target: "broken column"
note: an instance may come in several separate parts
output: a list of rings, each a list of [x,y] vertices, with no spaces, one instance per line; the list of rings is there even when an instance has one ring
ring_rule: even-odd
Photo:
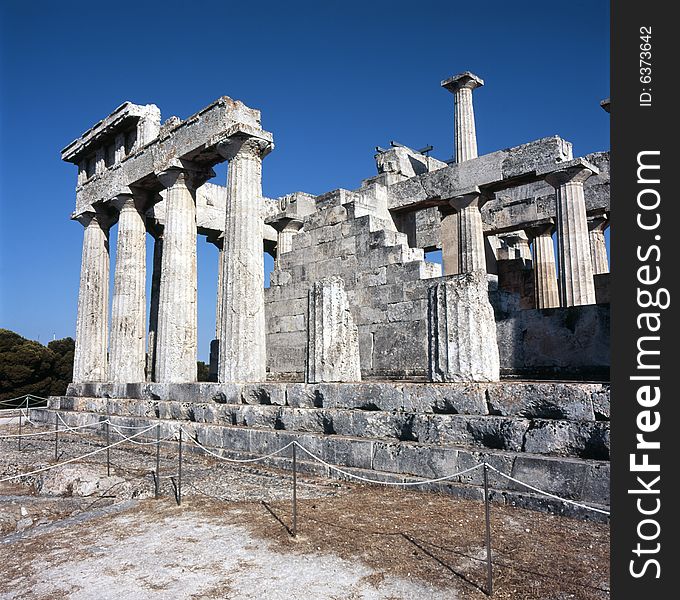
[[[466,71],[442,81],[441,86],[454,94],[454,135],[455,161],[458,163],[478,157],[472,93],[473,90],[484,85],[483,80],[470,72]]]
[[[145,381],[146,339],[145,323],[146,301],[146,230],[143,209],[143,197],[130,194],[120,194],[112,203],[119,211],[116,260],[114,275],[114,284],[110,338],[109,381],[121,383],[135,383]]]
[[[223,292],[218,377],[220,382],[257,382],[266,380],[266,345],[265,334],[263,234],[261,173],[262,159],[273,147],[271,137],[243,137],[234,138],[219,148],[222,156],[229,161],[224,239],[224,255],[222,277]]]
[[[554,224],[551,222],[531,227],[526,230],[528,236],[532,241],[532,255],[536,309],[556,308],[560,306],[554,249],[552,234],[554,230]]]
[[[210,174],[175,167],[159,173],[158,178],[167,191],[159,296],[155,370],[156,382],[195,382],[197,377],[197,314],[196,217],[195,190]]]
[[[309,292],[308,317],[308,341],[306,379],[307,383],[338,382],[361,381],[358,329],[352,318],[343,279],[339,277],[330,277],[315,282]]]
[[[608,214],[604,214],[593,216],[588,218],[588,226],[592,265],[593,265],[593,275],[609,273],[609,267],[605,236],[605,230],[609,225]]]
[[[73,375],[73,382],[103,382],[107,380],[108,309],[109,287],[109,231],[110,221],[102,214],[91,212],[85,212],[78,217],[78,221],[85,227],[84,232],[76,329]]]
[[[428,316],[429,376],[431,381],[498,381],[500,377],[499,354],[496,336],[496,326],[494,314],[488,295],[488,285],[485,271],[475,271],[454,277],[432,286],[429,291],[429,305]]]
[[[549,173],[545,176],[545,181],[555,188],[558,246],[560,300],[563,307],[592,304],[596,302],[590,246],[583,183],[594,173],[598,173],[598,169],[583,159],[575,159],[564,165],[560,170]]]

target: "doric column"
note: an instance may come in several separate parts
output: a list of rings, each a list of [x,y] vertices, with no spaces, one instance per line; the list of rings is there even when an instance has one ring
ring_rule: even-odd
[[[593,274],[595,275],[609,272],[609,265],[604,232],[609,225],[608,215],[604,214],[595,216],[588,218],[588,223],[591,257],[593,268]]]
[[[473,190],[450,200],[450,204],[457,213],[458,229],[458,240],[459,273],[467,273],[479,270],[486,272],[483,225],[480,209],[485,200],[477,187]],[[450,253],[450,250],[443,248],[442,253]],[[444,235],[441,242],[444,243]]]
[[[107,380],[108,307],[109,287],[109,220],[102,215],[94,213],[85,213],[77,219],[85,226],[84,232],[76,330],[76,338],[74,358],[73,382],[103,382]]]
[[[167,191],[163,247],[159,296],[155,375],[158,382],[195,382],[197,377],[197,311],[196,220],[195,189],[206,180],[207,174],[179,168],[172,168],[158,174],[158,178]]]
[[[558,246],[560,300],[563,307],[592,304],[596,303],[592,263],[590,249],[583,183],[598,169],[581,159],[576,159],[564,168],[546,175],[545,181],[555,188]]]
[[[484,80],[467,71],[443,81],[440,85],[454,94],[454,133],[455,159],[458,163],[478,157],[472,94],[472,90],[484,85]]]
[[[124,194],[116,197],[112,204],[119,210],[116,261],[115,266],[110,341],[109,380],[118,383],[135,383],[145,381],[145,358],[146,264],[146,231],[142,197]]]
[[[261,160],[272,148],[271,140],[253,137],[235,139],[221,147],[222,155],[229,161],[224,239],[224,254],[222,278],[223,293],[218,375],[220,382],[251,382],[264,381],[266,377],[266,353],[265,336],[263,234],[261,174]]]
[[[290,218],[286,218],[279,221],[274,225],[278,232],[276,254],[275,267],[276,271],[281,269],[281,256],[293,249],[293,237],[299,232],[304,222],[300,219]]]
[[[211,342],[210,347],[209,370],[209,381],[217,381],[218,374],[219,352],[219,341],[221,333],[221,325],[223,310],[222,311],[223,299],[223,287],[222,283],[224,255],[224,238],[222,233],[220,236],[214,239],[208,238],[208,242],[214,244],[218,250],[218,268],[217,272],[218,276],[216,304],[215,337]]]
[[[150,295],[149,328],[148,338],[147,365],[147,380],[152,381],[157,381],[155,374],[156,357],[158,322],[158,314],[160,291],[160,285],[162,265],[163,241],[163,234],[162,229],[151,233],[154,237],[153,262]]]
[[[451,212],[446,214],[442,213],[441,222],[441,230],[442,259],[443,275],[454,275],[460,273],[459,242],[459,224],[458,213]]]
[[[541,309],[560,307],[555,257],[552,235],[554,228],[553,222],[527,228],[526,232],[532,243],[532,257],[536,308]]]

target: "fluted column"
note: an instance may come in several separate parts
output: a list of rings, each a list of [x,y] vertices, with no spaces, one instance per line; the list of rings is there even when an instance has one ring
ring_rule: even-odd
[[[275,225],[278,231],[276,252],[275,267],[276,271],[281,269],[281,258],[283,254],[290,252],[293,248],[293,238],[300,230],[302,228],[303,222],[298,219],[288,218],[290,219],[284,219],[276,224]]]
[[[222,319],[223,311],[222,307],[223,303],[223,288],[222,281],[223,273],[224,253],[223,234],[215,239],[208,239],[208,242],[214,244],[218,250],[218,269],[217,274],[218,278],[217,285],[216,308],[215,329],[215,337],[211,342],[210,347],[209,370],[209,381],[218,381],[219,345],[219,341],[222,327],[221,323]]]
[[[609,272],[609,267],[605,236],[605,231],[609,224],[608,215],[601,215],[588,218],[589,239],[590,243],[591,257],[594,275],[601,274]]]
[[[454,275],[460,273],[459,242],[459,221],[457,212],[450,212],[452,213],[442,214],[441,221],[441,230],[442,261],[443,275]]]
[[[457,213],[458,229],[458,243],[459,273],[467,273],[478,270],[486,272],[486,266],[483,225],[480,209],[484,201],[479,189],[475,190],[457,197],[450,200],[450,204]],[[443,249],[443,254],[451,251]]]
[[[454,94],[454,137],[455,159],[458,163],[478,157],[472,91],[476,88],[484,85],[483,80],[470,72],[466,72],[456,75],[442,82],[441,86]]]
[[[563,307],[592,304],[596,302],[585,202],[583,183],[597,169],[579,158],[570,166],[545,176],[545,181],[555,188],[558,246],[560,302]]]
[[[77,219],[85,226],[84,232],[76,330],[73,375],[73,382],[103,382],[107,380],[108,309],[109,287],[109,220],[102,215],[93,213],[85,213]]]
[[[143,198],[125,194],[117,197],[113,203],[119,210],[116,260],[114,278],[110,340],[109,381],[120,383],[135,383],[145,381],[145,351],[146,343],[145,334],[146,288],[146,230],[142,204]]]
[[[195,188],[205,181],[205,175],[179,168],[172,168],[159,174],[158,178],[167,191],[163,247],[159,296],[155,375],[158,382],[195,382],[197,377],[197,310],[196,221]]]
[[[560,307],[560,303],[557,279],[555,256],[552,235],[554,228],[554,223],[548,223],[525,230],[532,243],[532,257],[536,308],[541,309]]]
[[[156,360],[158,321],[158,316],[163,246],[163,231],[158,231],[153,233],[154,237],[153,262],[150,294],[149,327],[148,337],[147,368],[147,380],[152,381],[157,381],[155,373]]]
[[[222,278],[223,293],[218,374],[219,382],[256,382],[266,380],[266,345],[265,336],[263,235],[261,173],[261,159],[272,149],[271,141],[259,138],[247,138],[233,141],[220,149],[229,162],[224,237],[224,254]]]

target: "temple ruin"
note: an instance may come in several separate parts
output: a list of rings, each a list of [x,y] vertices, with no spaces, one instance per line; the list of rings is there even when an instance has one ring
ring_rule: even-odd
[[[571,144],[556,135],[478,156],[473,99],[484,81],[467,71],[440,83],[453,97],[453,160],[443,161],[397,143],[376,150],[377,173],[353,190],[339,189],[316,196],[299,190],[277,199],[262,197],[262,160],[274,149],[273,136],[262,128],[259,112],[225,96],[183,121],[174,116],[162,123],[159,108],[125,103],[62,150],[62,160],[78,166],[74,219],[84,227],[73,380],[66,397],[52,398],[43,418],[58,409],[68,423],[92,422],[109,413],[123,425],[140,425],[160,418],[169,432],[177,418],[192,428],[201,443],[228,454],[257,456],[296,439],[335,465],[387,478],[443,476],[479,458],[563,496],[605,507],[609,502],[609,269],[604,235],[610,212],[608,151],[574,158]],[[210,349],[211,382],[197,382],[197,238],[200,234],[220,250],[215,336]],[[491,482],[498,499],[541,508],[552,504],[498,478]],[[436,488],[467,495],[479,494],[480,473],[473,473]],[[109,230],[117,223],[118,233],[110,308]],[[228,162],[227,186],[211,183],[216,163]],[[264,287],[264,252],[276,259],[269,288]],[[146,273],[146,235],[154,238],[153,271]],[[430,252],[441,250],[441,262],[428,260]],[[147,277],[152,283],[147,315]]]

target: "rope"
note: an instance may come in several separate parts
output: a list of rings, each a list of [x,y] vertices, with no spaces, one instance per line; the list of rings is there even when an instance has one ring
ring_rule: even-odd
[[[29,437],[43,435],[53,434],[56,432],[53,430],[45,430],[47,431],[36,432],[17,434],[0,435],[0,439],[5,439],[22,437]],[[72,427],[68,426],[62,419],[62,423],[66,426],[66,429],[62,429],[58,430],[59,432],[72,431],[89,427],[96,427],[102,424],[109,422],[108,420],[95,423]]]
[[[46,401],[49,399],[38,396],[31,394],[27,394],[25,395],[0,401],[0,405],[7,405],[12,403],[17,400],[26,400],[26,402],[30,401],[31,399],[35,399],[41,401]]]
[[[526,483],[512,477],[504,473],[487,463],[484,463],[487,467],[505,478],[521,485],[536,492],[560,501],[579,507],[609,516],[611,513],[607,511],[560,497],[556,495],[545,491]]]
[[[207,453],[220,460],[232,463],[251,463],[261,461],[276,455],[285,450],[297,442],[290,442],[279,449],[267,455],[262,456],[250,459],[229,459],[213,452],[201,444],[191,436],[192,435],[183,428],[179,428],[188,436],[188,439]]]
[[[159,440],[154,440],[147,442],[138,442],[133,440],[129,437],[125,438],[127,440],[136,445],[144,446],[147,445],[156,445],[157,443],[171,440],[175,440],[177,439],[175,434],[170,436]],[[124,435],[121,430],[118,429],[118,426],[111,424],[111,428],[115,430],[119,435]],[[151,426],[153,427],[157,427],[160,425],[158,424]]]
[[[57,468],[91,456],[124,443],[128,438],[113,443],[108,446],[94,450],[81,456],[70,459],[63,462],[36,470],[7,477],[0,479],[0,483],[43,472]],[[143,431],[139,432],[130,437],[136,437],[152,429],[156,426],[154,425]]]
[[[483,466],[481,463],[457,473],[433,479],[410,482],[394,482],[369,479],[364,477],[347,472],[332,464],[328,463],[302,446],[296,440],[293,443],[315,460],[332,470],[336,471],[350,478],[356,479],[367,483],[398,486],[416,486],[439,482],[454,478],[475,470]]]

